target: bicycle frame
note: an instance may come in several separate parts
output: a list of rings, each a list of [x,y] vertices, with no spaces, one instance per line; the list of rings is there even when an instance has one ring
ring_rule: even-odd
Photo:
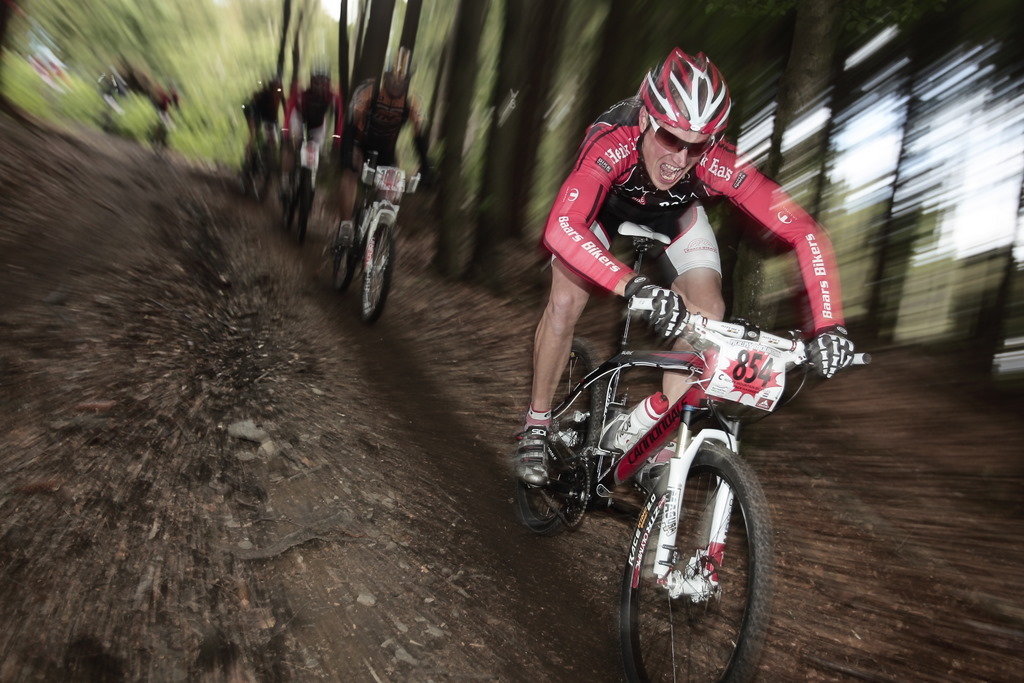
[[[315,180],[317,174],[320,158],[320,148],[316,141],[306,139],[301,145],[299,151],[299,163],[301,168],[310,169],[312,177]]]
[[[605,482],[615,486],[634,477],[649,460],[659,453],[662,447],[674,434],[677,445],[676,454],[670,459],[667,483],[669,495],[657,544],[655,570],[658,583],[666,583],[674,564],[677,525],[687,474],[701,446],[708,441],[717,441],[738,454],[738,423],[726,424],[725,418],[718,418],[724,429],[706,427],[693,434],[690,425],[702,418],[716,415],[712,408],[701,409],[687,403],[688,395],[684,393],[632,448],[619,455],[597,448],[597,493],[607,495],[610,489]],[[613,378],[602,399],[602,419],[614,397],[613,384],[617,384],[618,376],[627,369],[641,367],[688,373],[695,384],[709,382],[708,366],[701,354],[691,351],[622,351],[583,378],[560,405],[552,411],[554,418],[562,417],[581,394],[607,377]],[[733,500],[731,489],[723,481],[714,507],[706,552],[707,556],[721,560],[726,540],[727,524]],[[680,581],[668,588],[675,598],[684,592],[696,600],[706,598],[714,585],[706,582]]]
[[[390,166],[376,166],[373,161],[364,162],[360,178],[363,184],[366,200],[363,217],[358,228],[358,244],[366,245],[369,238],[375,234],[377,227],[383,222],[396,223],[401,199],[406,192],[414,192],[419,180],[419,173],[407,182],[405,173],[401,168]],[[364,262],[368,263],[373,254],[364,254]]]

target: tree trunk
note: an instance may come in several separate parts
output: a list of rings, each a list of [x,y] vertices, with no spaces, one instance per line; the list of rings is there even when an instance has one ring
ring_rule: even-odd
[[[544,67],[552,62],[567,3],[562,0],[521,0],[514,3],[507,3],[497,83],[493,95],[494,118],[489,135],[483,184],[487,189],[482,198],[475,234],[474,251],[470,274],[472,278],[494,289],[499,289],[504,281],[501,275],[503,247],[510,237],[521,235],[533,176],[545,103],[554,69]]]
[[[396,0],[372,0],[369,10],[369,15],[366,27],[365,40],[356,59],[352,84],[353,90],[362,82],[369,79],[378,80],[383,72]]]
[[[761,171],[783,183],[782,137],[791,123],[821,104],[830,82],[842,21],[842,7],[838,0],[800,0],[797,6],[794,35],[786,68],[781,78],[769,155]],[[764,251],[755,240],[744,239],[738,244],[734,286],[734,309],[737,314],[769,327],[774,323],[775,311],[763,301],[765,278],[762,262]],[[805,148],[812,159],[816,159],[828,143],[822,132],[805,143]]]
[[[439,189],[440,222],[437,249],[434,259],[435,268],[444,276],[456,278],[461,274],[460,246],[466,238],[465,221],[462,205],[466,196],[462,172],[463,152],[472,106],[477,73],[477,57],[487,11],[489,4],[488,0],[461,0],[451,41],[452,69],[446,100],[447,104],[442,130],[443,154],[440,162]]]
[[[582,120],[579,128],[581,132],[612,104],[634,93],[640,84],[628,60],[622,58],[622,53],[629,49],[629,40],[646,41],[650,39],[640,31],[624,30],[636,22],[636,0],[611,0],[606,18],[603,25],[603,34],[598,44],[598,57],[591,71],[593,86],[586,89],[583,95],[583,105],[578,110],[578,115]],[[665,55],[674,46],[665,47]],[[601,49],[601,46],[614,46]]]
[[[542,141],[545,115],[556,71],[548,66],[557,62],[557,57],[562,48],[562,38],[566,35],[565,24],[571,4],[568,0],[548,0],[543,6],[539,37],[530,51],[530,63],[527,67],[530,86],[521,93],[519,106],[520,114],[519,130],[512,169],[520,169],[519,173],[514,174],[511,195],[513,199],[509,224],[511,236],[518,238],[523,236],[528,204],[531,194],[539,149]]]
[[[449,41],[444,45],[441,55],[441,61],[438,67],[431,100],[430,110],[427,120],[430,126],[429,139],[429,147],[433,150],[442,133],[441,125],[446,109],[444,98],[444,94],[447,90],[447,85],[450,80],[451,61],[449,57],[451,50],[451,45]]]
[[[283,0],[283,19],[279,44],[279,50],[277,60],[276,74],[278,78],[282,78],[288,31],[290,22],[291,12],[291,0]]]
[[[357,32],[353,62],[353,76],[352,85],[354,86],[359,82],[355,80],[355,69],[363,49],[365,37],[367,18],[369,11],[369,6],[370,0],[362,0],[356,19]]]
[[[0,1],[0,97],[4,97],[2,88],[3,80],[3,59],[4,49],[10,17],[12,12],[12,6],[6,2]]]
[[[292,56],[292,74],[289,83],[289,89],[285,91],[286,98],[291,90],[291,86],[296,85],[299,81],[301,54],[300,43],[302,36],[302,28],[304,17],[304,10],[300,8],[293,39]]]
[[[350,49],[348,32],[347,27],[347,12],[348,0],[340,0],[338,39],[338,57],[339,79],[339,88],[343,102],[348,103],[348,99],[350,95],[350,70],[349,55]]]
[[[781,178],[784,165],[782,138],[792,122],[821,104],[831,80],[843,13],[839,0],[800,0],[797,6],[793,41],[785,70],[780,81],[770,152],[763,171],[768,177]]]
[[[5,1],[0,3],[0,55],[3,54],[9,20],[12,13],[12,5]]]
[[[399,46],[406,48],[412,53],[414,49],[419,26],[419,22],[422,6],[422,0],[407,0],[407,7]]]
[[[903,217],[897,215],[897,197],[901,204],[915,205],[915,201],[903,195],[905,188],[916,179],[912,172],[913,164],[909,152],[910,143],[919,132],[922,118],[928,115],[928,108],[915,91],[915,85],[933,64],[946,42],[935,39],[942,34],[941,19],[927,19],[916,23],[909,37],[909,64],[902,84],[904,97],[907,101],[903,124],[903,132],[893,181],[877,236],[873,239],[875,262],[874,272],[867,284],[869,290],[864,328],[868,338],[885,343],[893,340],[898,322],[899,302],[910,266],[915,244],[924,234],[934,229],[935,221],[926,222],[925,215],[922,211],[902,212]]]

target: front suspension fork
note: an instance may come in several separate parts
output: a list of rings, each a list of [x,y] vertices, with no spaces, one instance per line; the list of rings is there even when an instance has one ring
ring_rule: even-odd
[[[736,439],[725,431],[714,429],[702,429],[695,436],[690,427],[693,412],[688,410],[682,418],[677,439],[677,453],[670,461],[667,484],[667,497],[662,514],[663,518],[657,541],[654,570],[657,582],[662,585],[679,582],[670,582],[670,576],[681,558],[676,542],[685,489],[686,477],[701,446],[708,440],[720,441],[731,450],[736,450]],[[717,568],[722,560],[733,499],[732,490],[724,482],[720,482],[713,505],[712,521],[706,546],[698,551],[695,556],[687,561],[688,566],[693,565],[698,572],[704,564],[703,570],[709,573],[712,582],[717,583]],[[696,587],[688,585],[669,586],[672,592],[692,594]]]

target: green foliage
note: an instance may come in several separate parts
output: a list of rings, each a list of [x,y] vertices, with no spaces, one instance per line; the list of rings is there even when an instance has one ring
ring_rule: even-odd
[[[279,44],[282,16],[282,0],[94,0],[70,3],[53,0],[34,0],[24,6],[29,14],[13,23],[5,56],[3,88],[6,94],[32,114],[52,120],[75,120],[144,142],[156,120],[156,110],[146,98],[134,96],[120,101],[124,114],[118,115],[103,102],[95,84],[100,74],[113,67],[123,73],[128,66],[164,89],[174,85],[181,95],[181,110],[172,112],[176,124],[170,135],[170,147],[190,157],[236,166],[247,134],[241,106],[255,89],[258,80],[274,71]],[[290,73],[291,47],[300,7],[307,7],[300,44],[303,74],[314,59],[327,58],[333,66],[337,50],[337,24],[321,11],[319,2],[294,1],[284,73]],[[41,44],[50,45],[68,67],[70,85],[63,94],[46,86],[23,59]]]
[[[2,70],[3,70],[5,94],[16,104],[32,115],[41,118],[52,118],[52,102],[57,98],[56,93],[46,85],[27,61],[9,52],[4,52]]]
[[[12,54],[5,55],[3,64],[5,91],[13,102],[38,118],[58,122],[76,122],[97,125],[106,106],[92,83],[70,74],[59,83],[59,88],[52,87],[44,81],[27,60]]]

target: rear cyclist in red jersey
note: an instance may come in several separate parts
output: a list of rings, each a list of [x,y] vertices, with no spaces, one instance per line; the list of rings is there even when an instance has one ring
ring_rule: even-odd
[[[587,131],[574,166],[555,199],[545,229],[543,243],[552,253],[552,283],[548,302],[536,331],[531,401],[515,458],[516,475],[527,484],[546,484],[546,442],[554,391],[570,350],[575,325],[595,287],[623,296],[649,299],[655,304],[647,319],[659,335],[673,339],[681,333],[679,322],[686,309],[720,321],[725,314],[718,244],[700,201],[724,196],[795,250],[814,318],[816,366],[825,378],[852,362],[854,348],[843,325],[839,277],[830,241],[822,228],[775,183],[739,157],[734,147],[722,138],[732,106],[728,88],[719,71],[702,52],[692,57],[676,47],[663,62],[647,74],[636,96],[613,105]],[[611,240],[624,220],[645,225],[672,238],[661,259],[672,280],[670,289],[657,286],[615,257],[610,250]],[[666,372],[663,391],[672,403],[689,387],[685,379]]]
[[[326,68],[318,67],[312,70],[309,85],[304,91],[294,82],[285,104],[285,112],[283,133],[288,144],[282,145],[282,194],[291,186],[289,179],[295,167],[296,152],[301,145],[304,139],[314,143],[318,149],[322,149],[329,120],[335,147],[339,146],[343,127],[343,108],[341,94],[332,88],[330,74]]]

